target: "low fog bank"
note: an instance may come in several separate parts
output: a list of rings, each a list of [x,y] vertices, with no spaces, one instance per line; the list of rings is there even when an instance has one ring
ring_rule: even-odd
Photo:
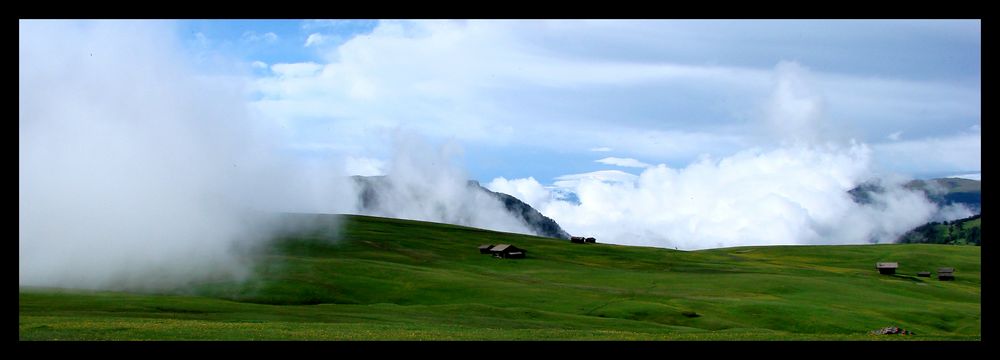
[[[633,178],[618,176],[613,182],[599,174],[575,176],[573,181],[559,184],[578,195],[579,204],[558,199],[558,194],[533,179],[495,179],[487,186],[492,190],[508,193],[521,198],[555,220],[573,235],[596,236],[601,242],[686,249],[699,249],[751,245],[830,244],[855,244],[893,241],[904,232],[924,223],[938,213],[938,208],[921,193],[903,187],[904,179],[886,178],[879,180],[884,191],[870,194],[870,203],[857,204],[847,192],[858,185],[875,179],[870,168],[870,150],[863,144],[854,144],[847,147],[828,146],[816,147],[806,146],[781,148],[769,151],[749,150],[721,159],[706,158],[684,168],[672,168],[662,164],[648,168]]]
[[[170,287],[205,279],[243,279],[251,269],[241,255],[274,233],[275,212],[343,212],[354,205],[346,179],[329,164],[310,168],[294,165],[283,159],[268,124],[248,113],[242,83],[232,79],[200,76],[190,69],[168,23],[116,21],[104,22],[20,21],[19,26],[19,284],[27,286],[150,289]]]

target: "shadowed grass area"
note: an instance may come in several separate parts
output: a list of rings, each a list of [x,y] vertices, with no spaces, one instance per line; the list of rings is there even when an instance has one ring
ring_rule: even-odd
[[[277,239],[256,255],[256,275],[246,282],[212,282],[155,294],[139,294],[22,288],[19,295],[19,339],[172,339],[503,340],[590,339],[637,340],[980,340],[980,247],[921,244],[844,246],[783,246],[730,248],[688,252],[664,249],[596,244],[575,244],[562,240],[495,232],[450,225],[362,216],[341,216],[338,233],[325,230]],[[510,243],[528,250],[526,259],[502,260],[478,253],[479,244]],[[917,272],[946,266],[956,268],[956,280],[945,282],[912,276]],[[888,326],[898,326],[914,332],[915,336],[872,336],[869,331]],[[897,276],[879,275],[873,265],[879,261],[899,261]]]

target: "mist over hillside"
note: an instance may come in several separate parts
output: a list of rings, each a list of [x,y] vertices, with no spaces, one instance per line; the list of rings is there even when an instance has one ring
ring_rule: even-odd
[[[960,245],[981,245],[981,215],[979,214],[969,217],[951,221],[935,222],[930,222],[914,229],[900,237],[898,243],[922,243],[937,244]]]
[[[958,178],[939,178],[927,180],[913,180],[902,185],[905,189],[922,193],[929,200],[939,208],[930,221],[938,222],[955,220],[968,217],[981,213],[981,181]],[[878,179],[864,183],[850,190],[849,193],[854,201],[859,204],[871,204],[874,195],[884,193],[887,189]]]
[[[499,230],[514,230],[513,232],[526,233],[512,224],[504,218],[512,217],[528,230],[528,234],[555,238],[568,239],[570,235],[553,220],[543,215],[526,203],[510,195],[488,190],[475,181],[467,181],[464,188],[460,188],[454,191],[459,197],[450,197],[446,202],[443,197],[422,196],[412,193],[412,197],[401,194],[411,190],[408,186],[389,176],[351,176],[356,186],[358,196],[357,211],[362,214],[436,221],[460,225],[488,228]],[[396,207],[400,199],[424,202],[420,204],[411,203]],[[495,214],[497,204],[501,205],[507,214]],[[490,218],[485,218],[477,214],[485,211],[494,215]],[[415,209],[429,210],[414,213]]]

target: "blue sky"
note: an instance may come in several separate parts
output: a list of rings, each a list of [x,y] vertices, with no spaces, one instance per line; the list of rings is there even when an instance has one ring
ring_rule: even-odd
[[[319,60],[318,52],[303,45],[310,34],[318,33],[331,35],[327,43],[331,45],[345,41],[355,35],[370,32],[378,21],[364,20],[316,21],[290,20],[191,20],[177,22],[179,36],[186,41],[191,50],[197,53],[204,52],[217,52],[238,59],[258,61],[269,63],[286,63]]]
[[[253,107],[295,129],[287,142],[304,156],[350,156],[386,162],[388,141],[377,134],[399,128],[421,133],[433,142],[457,142],[464,150],[460,161],[476,180],[533,177],[546,184],[561,175],[615,168],[595,161],[610,156],[681,168],[703,155],[722,157],[746,148],[775,146],[784,139],[763,129],[779,65],[793,64],[806,89],[823,108],[816,121],[824,141],[861,141],[872,147],[881,169],[917,177],[979,171],[979,144],[964,149],[975,153],[933,154],[914,161],[915,152],[979,137],[981,72],[980,21],[911,20],[641,21],[479,21],[259,20],[227,21],[177,21],[176,32],[195,63],[206,72],[231,72],[250,78],[257,90],[248,95]]]

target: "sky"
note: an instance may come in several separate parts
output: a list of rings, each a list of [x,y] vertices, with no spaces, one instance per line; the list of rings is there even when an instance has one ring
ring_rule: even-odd
[[[495,178],[535,178],[547,185],[564,175],[604,170],[635,171],[629,164],[665,164],[680,168],[705,155],[726,156],[751,147],[773,147],[797,129],[769,126],[769,105],[782,68],[795,67],[797,86],[820,105],[821,126],[810,140],[861,141],[872,147],[874,159],[882,169],[921,178],[973,173],[980,171],[981,37],[979,20],[829,20],[817,21],[781,20],[702,20],[424,21],[250,20],[246,21],[177,21],[177,33],[199,69],[244,77],[250,82],[249,104],[254,110],[288,128],[287,148],[304,156],[348,156],[354,173],[377,174],[389,156],[385,134],[396,127],[415,131],[435,142],[457,141],[465,150],[461,160],[473,178],[485,183]]]
[[[21,21],[19,27],[19,250],[22,283],[73,284],[127,283],[130,276],[176,284],[191,270],[223,266],[235,277],[247,269],[231,251],[267,235],[249,226],[261,212],[357,212],[357,194],[346,175],[388,175],[392,191],[381,213],[530,234],[491,200],[465,190],[466,179],[515,196],[556,221],[572,235],[597,237],[600,242],[685,249],[775,244],[852,244],[887,242],[928,221],[969,216],[969,208],[941,208],[900,185],[911,179],[952,176],[981,180],[981,22],[977,20],[479,20],[285,20]],[[886,188],[868,204],[854,203],[846,191],[872,181]]]

